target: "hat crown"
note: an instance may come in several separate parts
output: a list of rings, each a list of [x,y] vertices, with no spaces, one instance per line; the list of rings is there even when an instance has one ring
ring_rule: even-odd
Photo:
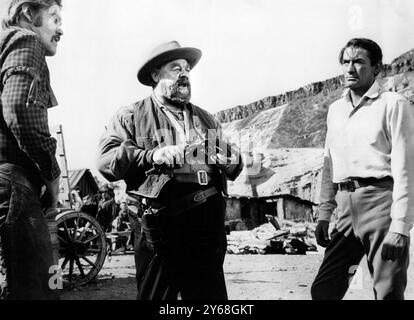
[[[151,53],[151,57],[155,57],[168,51],[181,48],[181,45],[176,41],[169,41],[171,42],[164,43],[160,45],[153,49],[153,50]]]
[[[190,47],[182,47],[179,42],[175,41],[171,41],[162,44],[153,49],[148,60],[144,64],[138,71],[138,80],[143,84],[149,86],[154,86],[154,80],[152,79],[151,72],[156,68],[158,68],[168,62],[178,59],[186,59],[191,67],[192,68],[198,63],[203,53],[199,49]]]

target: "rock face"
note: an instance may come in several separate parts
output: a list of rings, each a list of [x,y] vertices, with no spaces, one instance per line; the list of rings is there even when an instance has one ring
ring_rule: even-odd
[[[309,105],[308,100],[313,100],[318,97],[322,100],[327,97],[332,96],[332,93],[336,94],[338,90],[341,90],[342,86],[342,77],[337,77],[322,82],[312,83],[295,91],[291,91],[280,95],[265,98],[261,100],[245,106],[240,106],[219,112],[215,115],[221,123],[226,123],[247,118],[256,114],[262,111],[283,106],[290,103],[298,102],[301,104]]]
[[[299,104],[303,103],[306,107],[313,106],[312,102],[320,103],[319,107],[325,107],[327,112],[327,107],[335,100],[339,98],[342,92],[343,79],[342,75],[325,81],[313,83],[299,89],[275,96],[265,98],[256,102],[243,106],[239,106],[222,111],[216,114],[217,119],[222,123],[226,123],[248,118],[262,111],[283,106],[287,104]],[[396,58],[390,65],[384,65],[383,70],[379,76],[379,80],[390,80],[395,79],[395,86],[386,88],[387,90],[398,91],[413,85],[413,83],[405,79],[404,75],[411,74],[414,70],[414,49]],[[407,98],[414,102],[414,97],[412,94]]]
[[[245,163],[249,163],[242,174],[236,181],[229,184],[230,195],[250,197],[268,197],[284,194],[289,194],[317,204],[320,190],[320,173],[323,163],[323,150],[326,134],[326,118],[329,107],[333,102],[341,97],[343,90],[342,77],[337,77],[321,82],[313,83],[297,90],[273,97],[269,97],[245,106],[240,106],[220,112],[216,116],[222,123],[225,134],[234,142],[241,147],[245,158]],[[386,65],[377,79],[384,90],[397,92],[403,95],[414,105],[414,49],[392,61],[391,65]]]

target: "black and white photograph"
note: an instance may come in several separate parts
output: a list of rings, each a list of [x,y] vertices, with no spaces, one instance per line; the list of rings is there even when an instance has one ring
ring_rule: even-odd
[[[414,251],[410,243],[414,222],[414,13],[414,2],[410,0],[0,0],[0,300],[135,300],[162,303],[156,312],[159,316],[234,315],[254,315],[254,301],[359,300],[414,300],[414,267],[410,264]],[[203,308],[192,305],[203,302]]]

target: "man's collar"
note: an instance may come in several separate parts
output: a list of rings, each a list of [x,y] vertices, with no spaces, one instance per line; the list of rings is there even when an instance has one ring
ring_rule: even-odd
[[[379,97],[381,91],[381,87],[376,79],[373,84],[367,92],[365,93],[361,99],[361,101],[364,99],[374,99],[378,97]],[[342,95],[342,98],[348,101],[350,101],[350,90],[349,88],[345,90]]]
[[[151,95],[151,99],[154,101],[157,106],[161,108],[165,107],[162,103],[156,96],[154,93],[154,91]]]
[[[373,84],[369,90],[364,94],[364,97],[366,97],[370,99],[375,99],[380,96],[381,88],[378,82],[378,81],[375,80]]]

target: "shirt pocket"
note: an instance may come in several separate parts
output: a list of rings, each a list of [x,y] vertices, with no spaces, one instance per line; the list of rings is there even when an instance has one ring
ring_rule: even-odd
[[[44,109],[47,109],[51,107],[50,96],[50,95],[46,88],[45,82],[37,79],[34,79],[30,88],[28,98],[27,104],[28,106],[32,106]]]

